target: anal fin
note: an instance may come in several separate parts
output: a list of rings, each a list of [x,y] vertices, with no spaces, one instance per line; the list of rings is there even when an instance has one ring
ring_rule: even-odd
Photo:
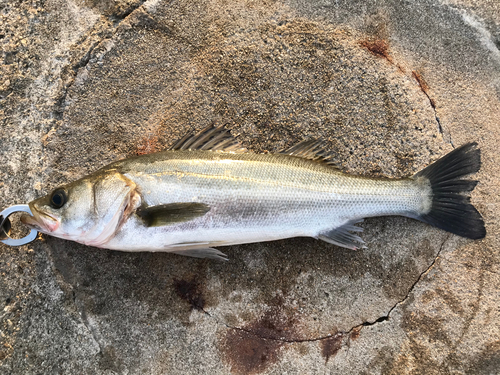
[[[358,221],[354,221],[348,222],[341,226],[328,231],[323,232],[318,235],[317,238],[329,243],[342,247],[354,250],[361,248],[367,248],[364,245],[365,242],[357,235],[349,232],[362,232],[363,228],[358,227],[353,224],[355,224],[364,221],[359,219]]]

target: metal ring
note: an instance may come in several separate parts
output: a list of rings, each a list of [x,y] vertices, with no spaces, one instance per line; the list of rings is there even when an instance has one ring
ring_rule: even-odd
[[[35,240],[38,234],[38,231],[34,229],[31,229],[30,233],[26,236],[20,239],[12,239],[6,232],[5,234],[8,238],[0,241],[5,244],[11,246],[19,246],[27,244]],[[4,222],[8,217],[14,213],[19,212],[25,212],[31,215],[33,215],[28,205],[24,204],[25,205],[15,205],[7,208],[0,213],[3,218],[0,224],[0,228],[3,227]]]

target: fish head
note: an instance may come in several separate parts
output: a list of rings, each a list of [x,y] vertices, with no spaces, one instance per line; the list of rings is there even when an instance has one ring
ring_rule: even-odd
[[[53,236],[78,242],[97,247],[102,247],[112,238],[135,209],[139,207],[141,200],[134,182],[115,170],[109,170],[90,175],[72,183],[57,188],[47,195],[29,203],[33,216],[25,214],[21,217],[21,221],[26,225],[43,233]]]

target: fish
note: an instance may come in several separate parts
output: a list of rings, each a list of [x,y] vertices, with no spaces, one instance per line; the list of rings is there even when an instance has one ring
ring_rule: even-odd
[[[24,224],[45,234],[100,248],[124,251],[160,251],[201,258],[228,259],[217,247],[301,237],[311,237],[342,247],[355,250],[366,246],[359,234],[363,229],[357,224],[369,217],[395,215],[416,219],[465,238],[480,239],[485,237],[486,231],[482,216],[470,202],[470,195],[478,181],[463,178],[479,171],[481,165],[480,150],[474,141],[457,148],[414,175],[402,179],[376,178],[346,174],[336,167],[322,140],[308,139],[277,153],[250,153],[225,127],[209,127],[198,133],[189,133],[170,148],[160,152],[132,157],[114,162],[78,180],[56,188],[49,194],[28,203],[33,215],[24,214],[20,219]]]

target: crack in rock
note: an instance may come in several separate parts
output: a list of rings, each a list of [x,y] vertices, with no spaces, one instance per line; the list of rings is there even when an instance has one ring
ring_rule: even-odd
[[[435,257],[429,266],[420,274],[416,280],[409,289],[407,293],[404,298],[399,301],[391,307],[386,315],[380,317],[372,322],[364,322],[350,329],[348,332],[349,333],[354,329],[359,328],[365,326],[371,326],[381,322],[389,320],[390,315],[395,308],[400,305],[404,303],[408,298],[422,278],[426,276],[434,266],[442,251],[446,243],[450,238],[452,234],[450,233],[444,240],[441,245]]]
[[[96,325],[89,318],[86,313],[85,309],[84,302],[77,298],[76,294],[73,290],[73,301],[79,313],[82,322],[89,332],[99,349],[99,353],[103,354],[103,345],[101,341],[100,335],[98,334]]]
[[[67,66],[67,69],[71,71],[69,82],[62,88],[62,92],[59,99],[56,103],[54,112],[55,112],[57,118],[61,118],[64,111],[64,105],[69,91],[76,81],[79,70],[87,67],[93,57],[92,54],[96,48],[100,46],[106,41],[111,39],[116,33],[119,27],[132,13],[143,5],[145,1],[141,1],[137,6],[132,8],[122,15],[118,16],[114,16],[112,15],[105,18],[112,23],[112,27],[107,28],[102,32],[103,36],[99,39],[91,44],[87,50],[82,55],[79,60],[74,63]],[[79,43],[81,45],[85,43],[87,39],[92,37],[92,30],[96,30],[96,24],[88,33],[86,37]]]
[[[56,119],[62,120],[65,104],[69,91],[76,81],[78,74],[79,69],[83,68],[83,69],[87,66],[91,59],[93,51],[103,42],[108,38],[105,37],[93,43],[78,61],[72,65],[70,64],[65,68],[72,72],[70,74],[71,78],[67,80],[69,81],[62,89],[61,95],[55,104],[54,113]],[[79,44],[82,44],[86,41],[83,41]]]
[[[99,351],[97,352],[102,354],[105,347],[102,343],[102,338],[98,331],[98,326],[92,318],[88,316],[85,301],[78,296],[81,295],[76,288],[78,284],[77,280],[68,281],[58,268],[54,259],[54,255],[53,251],[46,251],[47,258],[47,262],[50,269],[51,270],[59,289],[66,295],[66,298],[72,302],[74,309],[70,309],[70,312],[77,313],[74,315],[76,325],[82,324],[85,326],[93,340],[97,346]]]
[[[440,120],[438,116],[434,100],[430,97],[426,91],[424,91],[424,93],[427,97],[433,110],[435,119],[438,125],[438,129],[440,133],[444,138],[445,135],[444,130]],[[448,140],[452,147],[455,148],[455,147],[452,140],[451,135],[448,130]]]
[[[230,329],[240,331],[264,340],[269,340],[281,342],[286,343],[294,343],[313,342],[322,340],[329,339],[339,334],[343,334],[343,332],[338,332],[335,334],[329,334],[325,336],[321,336],[316,338],[292,339],[274,337],[260,334],[250,329],[247,329],[242,327],[232,326],[220,320],[203,309],[199,309],[206,315],[213,319],[218,323]]]
[[[442,251],[446,243],[450,239],[451,235],[450,233],[442,243],[436,255],[431,263],[424,271],[420,273],[416,281],[412,284],[404,298],[394,304],[389,310],[387,314],[382,316],[371,322],[367,321],[352,327],[346,331],[339,331],[333,334],[329,334],[322,336],[311,338],[288,339],[283,337],[274,337],[266,335],[262,335],[250,329],[230,325],[222,321],[202,308],[197,309],[218,323],[230,329],[240,331],[263,340],[270,340],[285,343],[296,343],[315,342],[334,339],[339,341],[339,338],[346,338],[345,340],[341,340],[340,347],[348,344],[350,337],[354,335],[357,337],[361,329],[366,326],[371,326],[389,320],[390,315],[395,308],[405,302],[413,291],[418,283],[427,275],[434,266]]]
[[[419,72],[415,71],[412,71],[412,75],[417,82],[421,90],[427,98],[434,113],[434,116],[438,126],[438,130],[440,134],[444,137],[445,136],[444,129],[437,113],[436,107],[436,103],[434,99],[430,97],[429,92],[428,94],[429,87],[427,83]],[[454,149],[455,148],[450,134],[448,131],[448,141]]]

